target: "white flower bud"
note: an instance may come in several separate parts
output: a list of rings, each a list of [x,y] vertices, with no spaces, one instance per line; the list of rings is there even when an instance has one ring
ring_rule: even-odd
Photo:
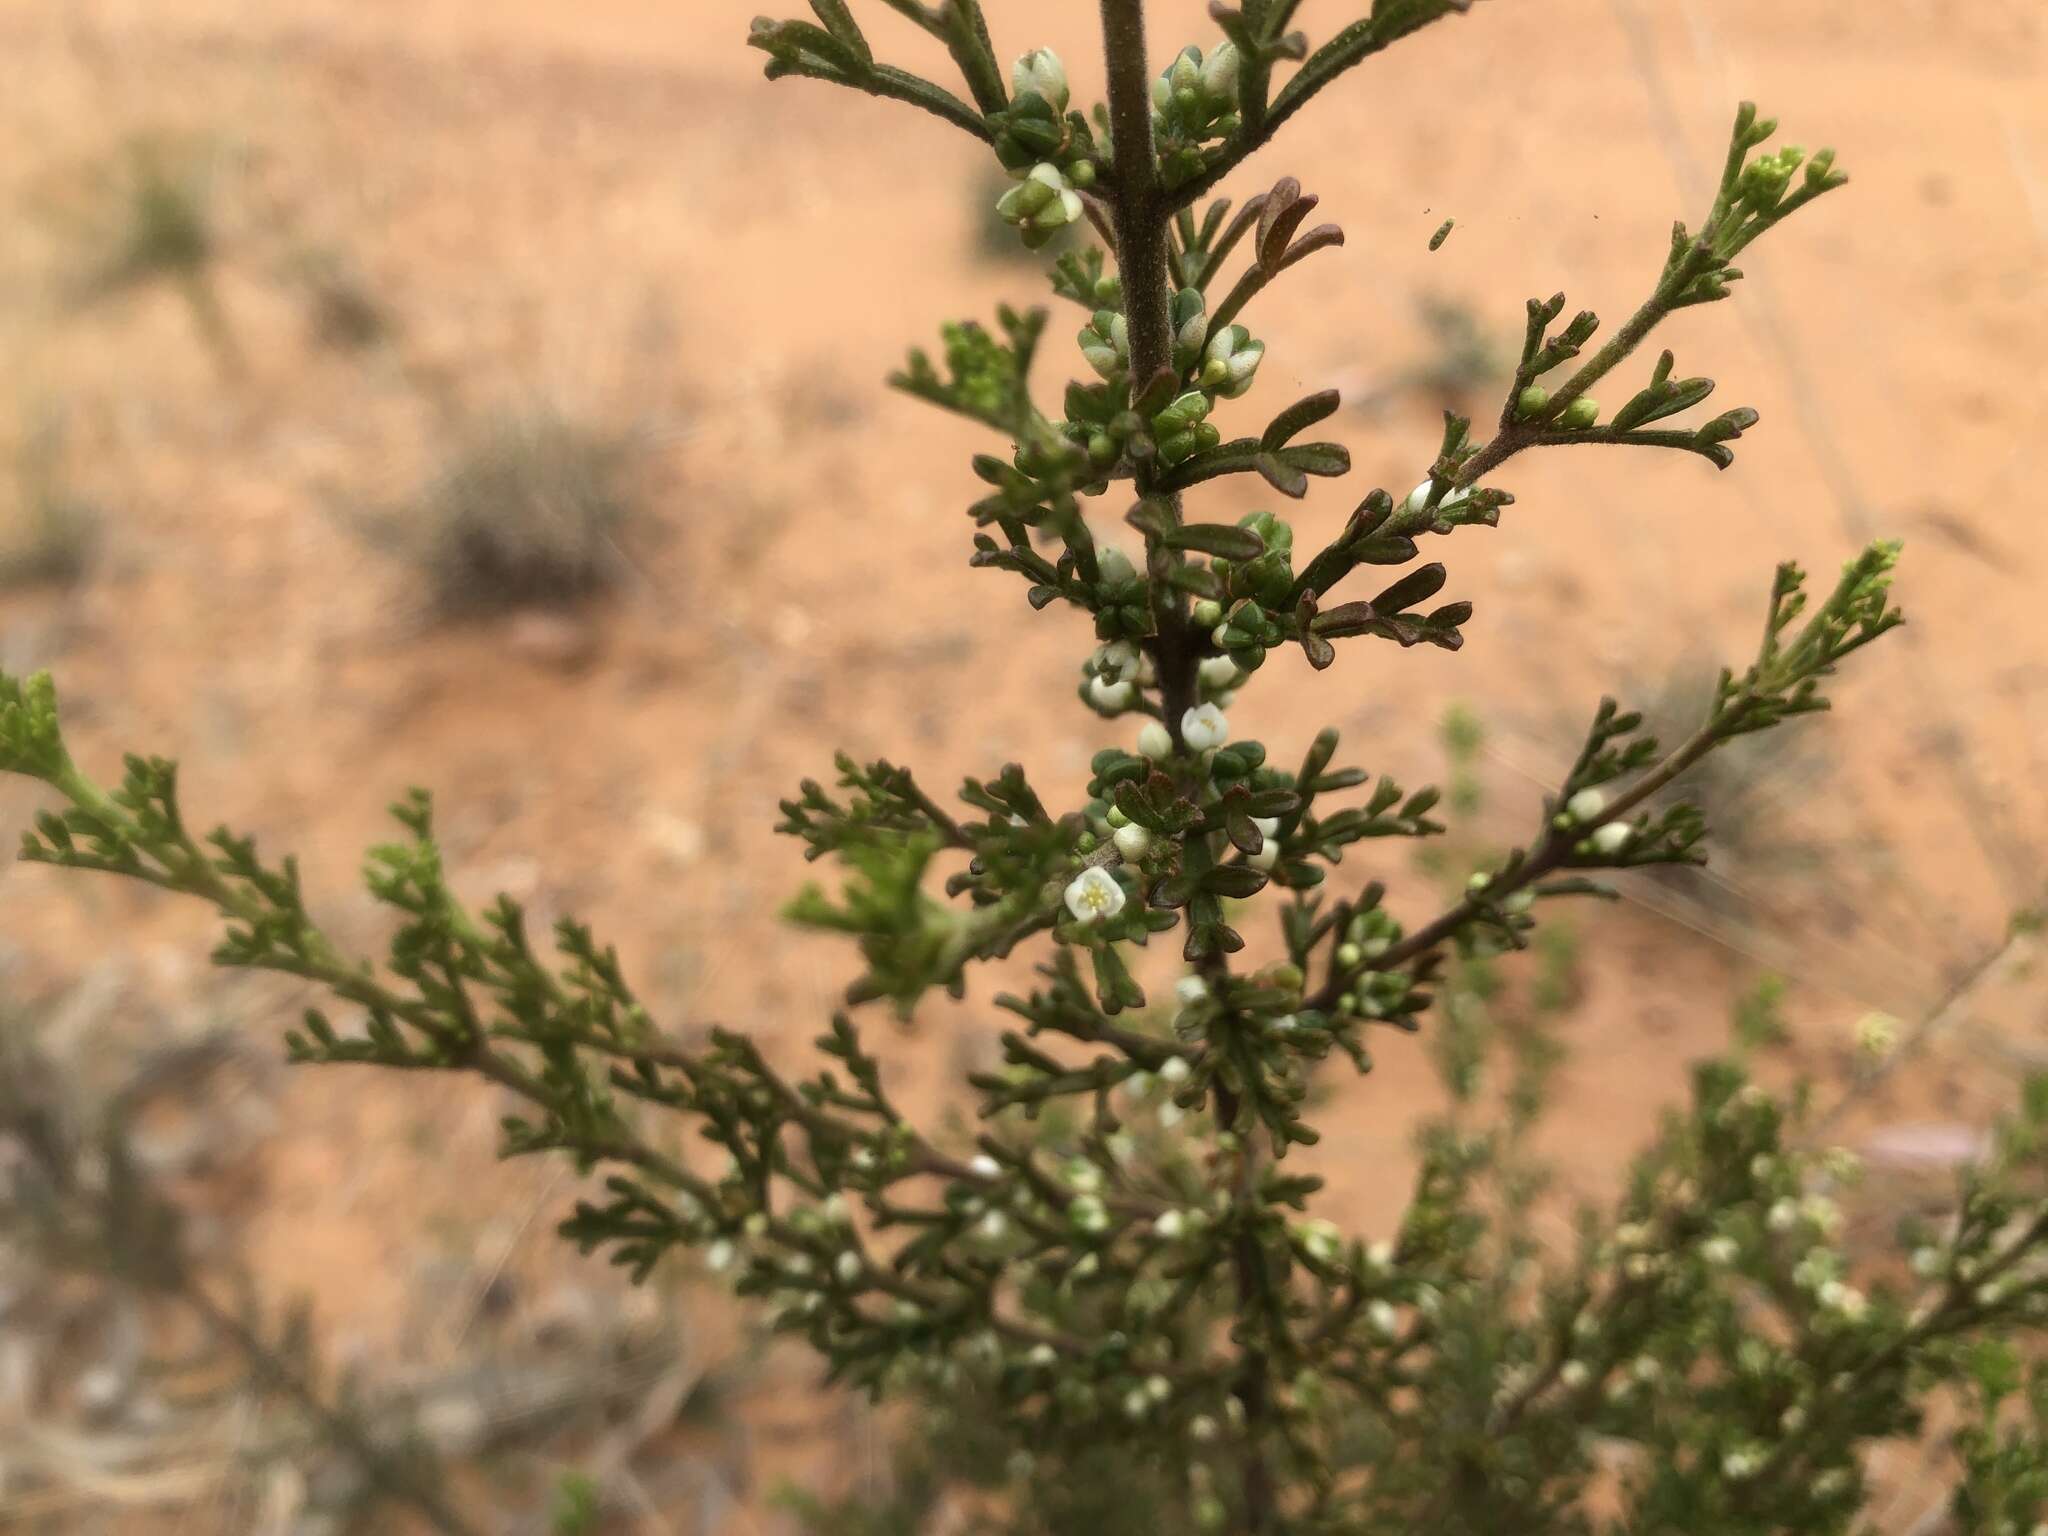
[[[1007,1234],[1008,1220],[1002,1211],[991,1210],[981,1217],[976,1229],[980,1237],[988,1241],[998,1241]]]
[[[1796,1203],[1788,1198],[1781,1198],[1774,1202],[1766,1215],[1766,1223],[1770,1230],[1781,1233],[1790,1231],[1799,1221],[1799,1212]]]
[[[1199,82],[1202,89],[1212,102],[1222,106],[1234,101],[1239,78],[1241,58],[1235,46],[1227,40],[1216,45],[1202,62],[1199,72]]]
[[[1129,708],[1136,698],[1137,690],[1132,682],[1112,679],[1099,675],[1090,680],[1088,687],[1089,698],[1096,707],[1108,713],[1118,713]]]
[[[1173,748],[1171,736],[1166,726],[1158,720],[1148,720],[1141,729],[1138,737],[1137,748],[1140,754],[1155,761],[1165,759],[1171,755]]]
[[[1136,571],[1129,553],[1112,544],[1102,544],[1097,546],[1096,557],[1101,580],[1107,584],[1116,585],[1127,583],[1135,578]]]
[[[1559,1372],[1559,1380],[1568,1390],[1577,1390],[1586,1385],[1590,1378],[1590,1368],[1582,1361],[1573,1359],[1565,1362]]]
[[[1398,1311],[1392,1304],[1384,1299],[1376,1299],[1368,1306],[1368,1319],[1374,1330],[1384,1338],[1391,1339],[1396,1335],[1399,1325]]]
[[[1212,692],[1227,690],[1235,687],[1241,675],[1236,663],[1228,655],[1207,658],[1198,665],[1198,679],[1203,688]]]
[[[1152,1230],[1155,1236],[1165,1241],[1176,1241],[1186,1233],[1186,1218],[1179,1210],[1169,1210],[1156,1217],[1152,1224]]]
[[[1049,1343],[1039,1343],[1029,1351],[1026,1358],[1031,1365],[1042,1368],[1049,1367],[1057,1363],[1057,1352]]]
[[[1184,1005],[1191,1005],[1205,1000],[1209,995],[1207,983],[1198,975],[1190,974],[1180,978],[1175,984],[1175,993],[1178,1001]]]
[[[1277,863],[1280,851],[1277,842],[1268,840],[1263,843],[1259,852],[1245,856],[1245,862],[1252,868],[1263,871],[1271,871]]]
[[[1102,868],[1092,867],[1085,870],[1068,885],[1064,894],[1065,904],[1076,920],[1087,925],[1117,917],[1125,905],[1126,897],[1121,885]]]
[[[1147,1378],[1143,1389],[1155,1403],[1165,1403],[1171,1397],[1171,1383],[1162,1375],[1155,1374]]]
[[[993,1180],[1001,1176],[1002,1169],[1000,1163],[994,1158],[984,1153],[975,1156],[969,1163],[970,1172],[977,1177],[986,1180]]]
[[[1715,1236],[1702,1243],[1700,1249],[1702,1257],[1710,1264],[1721,1268],[1734,1263],[1739,1255],[1739,1245],[1732,1239],[1725,1236]]]
[[[1596,788],[1587,788],[1574,793],[1566,803],[1565,811],[1575,822],[1586,822],[1596,819],[1606,808],[1606,798],[1602,791]]]
[[[720,1239],[711,1244],[706,1251],[705,1260],[707,1267],[714,1272],[723,1272],[731,1267],[737,1256],[736,1247],[730,1240]]]
[[[1380,1273],[1385,1273],[1391,1270],[1395,1252],[1393,1242],[1383,1239],[1371,1243],[1366,1251],[1367,1262],[1371,1268]]]
[[[1592,835],[1591,841],[1598,852],[1604,855],[1613,856],[1627,846],[1634,836],[1634,830],[1627,822],[1615,821],[1601,825]]]
[[[1187,1081],[1191,1074],[1191,1067],[1184,1057],[1176,1055],[1168,1058],[1158,1069],[1158,1076],[1170,1085],[1177,1086]]]
[[[863,1270],[862,1260],[857,1253],[850,1249],[840,1253],[835,1263],[835,1271],[839,1279],[844,1283],[850,1284],[860,1277]]]
[[[1012,75],[1013,93],[1017,95],[1035,94],[1052,107],[1055,113],[1064,114],[1068,107],[1070,99],[1068,80],[1061,60],[1050,48],[1039,48],[1021,56],[1014,62]]]
[[[1152,846],[1153,836],[1149,830],[1135,824],[1129,824],[1116,830],[1113,836],[1114,845],[1126,860],[1135,860],[1143,857]]]
[[[1208,1415],[1197,1415],[1188,1421],[1188,1430],[1190,1437],[1200,1443],[1208,1443],[1214,1441],[1218,1434],[1219,1428],[1214,1418]]]
[[[1184,712],[1181,723],[1182,739],[1192,751],[1202,751],[1221,746],[1228,738],[1229,731],[1228,722],[1222,711],[1213,704],[1202,704]]]

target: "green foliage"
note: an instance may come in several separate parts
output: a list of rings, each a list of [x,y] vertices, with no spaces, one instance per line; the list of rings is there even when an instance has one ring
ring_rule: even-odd
[[[1350,877],[1381,840],[1435,837],[1440,794],[1337,763],[1336,731],[1301,729],[1300,756],[1231,735],[1234,700],[1290,644],[1319,672],[1346,650],[1351,669],[1392,669],[1398,648],[1460,648],[1470,611],[1422,545],[1498,524],[1513,495],[1490,480],[1516,454],[1569,443],[1680,449],[1726,469],[1754,410],[1671,426],[1714,389],[1663,354],[1621,409],[1604,418],[1592,395],[1671,313],[1725,297],[1747,245],[1841,181],[1828,152],[1765,151],[1773,127],[1740,110],[1722,180],[1695,232],[1679,225],[1646,300],[1587,358],[1598,317],[1537,299],[1494,427],[1451,413],[1421,484],[1367,492],[1333,540],[1311,549],[1276,512],[1199,522],[1187,494],[1216,477],[1252,474],[1290,500],[1352,467],[1343,446],[1306,436],[1339,410],[1334,390],[1252,414],[1264,348],[1244,319],[1280,276],[1343,239],[1292,177],[1234,207],[1207,194],[1338,76],[1464,3],[1383,0],[1312,50],[1288,0],[1211,7],[1224,36],[1148,64],[1140,0],[1103,0],[1109,101],[1083,114],[1048,49],[1001,68],[978,0],[884,0],[953,58],[966,95],[882,61],[847,0],[812,0],[813,20],[756,21],[770,76],[822,80],[915,105],[982,141],[1013,180],[996,209],[1031,250],[1086,221],[1115,246],[1069,248],[1051,262],[1053,294],[1081,306],[1080,374],[1049,398],[1032,384],[1048,312],[1001,308],[995,330],[962,321],[891,382],[991,430],[970,564],[1023,577],[1031,606],[1086,613],[1075,691],[1095,720],[1137,725],[1131,745],[1102,744],[1079,804],[1050,807],[1014,763],[935,798],[903,767],[840,758],[836,789],[803,783],[781,826],[842,876],[799,893],[789,915],[855,941],[863,967],[804,1070],[772,1066],[749,1036],[721,1029],[689,1048],[656,1029],[608,948],[567,920],[544,955],[509,898],[474,914],[452,893],[423,793],[394,807],[404,837],[371,853],[366,883],[395,922],[381,965],[342,951],[307,913],[297,869],[225,828],[199,839],[186,828],[171,764],[136,758],[108,794],[65,756],[48,679],[0,680],[0,767],[46,780],[63,800],[25,840],[30,860],[120,873],[210,901],[229,923],[216,960],[308,978],[352,1010],[352,1029],[313,1009],[289,1039],[295,1060],[481,1075],[523,1106],[503,1126],[506,1156],[561,1152],[604,1177],[562,1230],[640,1276],[687,1246],[863,1391],[973,1405],[989,1451],[977,1474],[1017,1530],[1189,1528],[1269,1536],[1590,1531],[1597,1444],[1625,1448],[1620,1531],[1848,1531],[1861,1501],[1860,1445],[1916,1430],[1926,1394],[1970,1379],[1969,1341],[2048,1321],[2042,1127],[2022,1118],[1966,1182],[1953,1228],[1916,1250],[1917,1285],[1852,1277],[1825,1185],[1838,1168],[1801,1141],[1798,1113],[1749,1080],[1743,1058],[1773,1033],[1760,997],[1729,1057],[1704,1063],[1612,1211],[1583,1214],[1569,1253],[1538,1243],[1530,1215],[1545,1183],[1526,1141],[1561,1052],[1547,1022],[1576,987],[1576,947],[1553,924],[1557,901],[1604,891],[1604,871],[1702,860],[1704,818],[1663,791],[1726,744],[1824,709],[1835,668],[1901,620],[1888,595],[1897,546],[1873,544],[1815,595],[1796,565],[1777,569],[1756,654],[1728,668],[1673,744],[1609,699],[1521,844],[1485,860],[1434,916],[1394,911],[1381,882]],[[596,584],[618,504],[585,439],[513,436],[465,453],[421,505],[444,594],[573,595]],[[1333,1053],[1368,1071],[1376,1032],[1428,1030],[1454,1107],[1424,1133],[1416,1192],[1394,1237],[1367,1245],[1315,1214],[1321,1183],[1288,1156],[1318,1139],[1316,1086]],[[881,999],[903,1014],[1030,944],[1035,971],[993,1004],[1011,1017],[999,1069],[972,1074],[973,1139],[926,1134],[900,1112],[857,1014]],[[835,1529],[914,1530],[931,1510],[935,1473],[911,1467],[893,1507],[807,1509]],[[688,1119],[721,1158],[686,1157],[644,1124],[667,1113]],[[1139,950],[1178,943],[1172,1001],[1147,993]],[[1506,960],[1539,947],[1526,1007]],[[1467,779],[1476,737],[1455,720],[1446,740]],[[1102,511],[1121,514],[1143,553],[1115,544]],[[1124,1468],[1123,1498],[1096,1499],[1107,1467]]]

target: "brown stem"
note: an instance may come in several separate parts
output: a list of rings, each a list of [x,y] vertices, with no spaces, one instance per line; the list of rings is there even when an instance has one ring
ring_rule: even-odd
[[[1175,205],[1162,187],[1155,149],[1142,0],[1100,0],[1115,167],[1109,192],[1130,349],[1130,376],[1134,392],[1171,363],[1169,224]],[[1197,698],[1198,637],[1191,633],[1186,595],[1167,580],[1179,556],[1156,537],[1148,538],[1148,567],[1154,593],[1154,652],[1165,724],[1175,744],[1177,760],[1198,775],[1201,769],[1183,750],[1180,720]],[[1271,1411],[1266,1353],[1255,1345],[1244,1348],[1233,1391],[1246,1416],[1240,1465],[1246,1536],[1262,1536],[1274,1528],[1278,1500],[1264,1445]],[[1246,1233],[1234,1246],[1232,1258],[1240,1306],[1249,1304],[1259,1290],[1260,1256],[1255,1238]],[[1246,1204],[1257,1187],[1255,1138],[1244,1135],[1233,1175],[1233,1199]],[[1158,492],[1156,460],[1140,460],[1135,475],[1137,492],[1164,502],[1176,524],[1182,515],[1178,495]],[[1218,1090],[1219,1125],[1235,1127],[1238,1105],[1235,1095]],[[1223,995],[1224,961],[1218,953],[1204,969],[1219,997]]]

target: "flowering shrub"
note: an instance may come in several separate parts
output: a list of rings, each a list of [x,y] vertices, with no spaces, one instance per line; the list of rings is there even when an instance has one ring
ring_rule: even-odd
[[[28,859],[127,875],[215,903],[229,923],[217,960],[302,975],[364,1015],[359,1033],[312,1009],[288,1040],[297,1060],[480,1074],[530,1106],[505,1124],[506,1154],[564,1153],[607,1176],[563,1230],[639,1275],[689,1245],[858,1388],[974,1394],[1016,1457],[1010,1511],[1024,1529],[1054,1525],[1062,1468],[1118,1457],[1165,1522],[1243,1533],[1850,1530],[1862,1509],[1861,1444],[1915,1431],[1929,1393],[1970,1381],[1993,1403],[2017,1384],[1982,1341],[2048,1313],[2048,1209],[2032,1191],[2048,1151],[2048,1092],[2037,1091],[1966,1185],[1949,1226],[1912,1235],[1910,1278],[1850,1274],[1829,1190],[1853,1170],[1802,1140],[1798,1112],[1749,1081],[1743,1048],[1705,1064],[1608,1216],[1586,1216],[1571,1254],[1546,1254],[1529,1233],[1530,1175],[1513,1154],[1541,1096],[1544,1052],[1524,1051],[1501,1123],[1456,1117],[1428,1132],[1415,1196],[1395,1236],[1367,1244],[1315,1214],[1319,1184],[1288,1159],[1315,1139],[1310,1091],[1335,1055],[1365,1069],[1377,1033],[1421,1030],[1433,1002],[1530,943],[1551,904],[1601,892],[1603,871],[1702,859],[1702,818],[1660,792],[1723,744],[1821,709],[1835,667],[1901,621],[1888,596],[1897,547],[1872,545],[1819,594],[1788,564],[1770,582],[1756,655],[1726,670],[1689,735],[1663,744],[1610,700],[1521,848],[1477,871],[1444,910],[1419,920],[1340,868],[1362,842],[1437,835],[1438,797],[1340,763],[1337,733],[1303,730],[1283,759],[1231,730],[1232,701],[1291,646],[1320,671],[1353,639],[1458,649],[1469,612],[1423,544],[1498,523],[1513,501],[1497,476],[1518,453],[1584,443],[1689,452],[1726,469],[1754,411],[1682,420],[1715,389],[1662,355],[1613,411],[1594,399],[1670,313],[1727,297],[1749,244],[1844,181],[1830,153],[1766,148],[1775,124],[1742,107],[1711,207],[1675,231],[1646,299],[1594,352],[1597,316],[1532,299],[1515,376],[1490,428],[1451,415],[1422,481],[1401,495],[1373,489],[1320,548],[1272,512],[1203,523],[1189,505],[1205,481],[1251,473],[1288,499],[1350,468],[1342,446],[1304,436],[1337,410],[1334,391],[1246,417],[1265,351],[1245,319],[1279,275],[1344,238],[1291,177],[1233,207],[1210,192],[1343,73],[1470,0],[1384,0],[1312,50],[1286,0],[1211,6],[1223,36],[1151,72],[1141,0],[1101,0],[1108,103],[1083,114],[1047,48],[1002,69],[976,0],[885,0],[951,52],[967,96],[879,60],[845,0],[811,0],[816,19],[756,22],[770,75],[821,79],[918,106],[984,142],[1015,180],[997,207],[1028,247],[1082,224],[1102,239],[1055,259],[1053,293],[1079,308],[1082,375],[1048,404],[1031,379],[1052,322],[1042,308],[949,326],[939,358],[914,352],[894,384],[990,428],[1001,451],[977,457],[972,565],[1023,578],[1032,607],[1080,613],[1091,628],[1075,691],[1103,725],[1084,804],[1052,807],[1014,763],[938,798],[904,766],[840,759],[833,787],[809,781],[783,805],[783,828],[842,877],[799,893],[789,916],[854,939],[862,965],[807,1074],[779,1071],[746,1034],[717,1030],[701,1052],[665,1037],[591,931],[565,921],[547,958],[510,898],[473,913],[450,892],[424,794],[395,808],[404,836],[370,854],[368,887],[400,920],[382,968],[342,952],[306,911],[297,869],[230,831],[188,828],[172,763],[133,757],[118,788],[102,789],[65,750],[50,679],[0,679],[0,768],[42,779],[60,798],[24,839]],[[857,1013],[883,1000],[907,1018],[934,988],[962,997],[975,967],[1029,948],[1040,964],[1031,990],[992,1000],[1015,1018],[1000,1069],[970,1077],[984,1129],[970,1146],[927,1133],[903,1115]],[[1959,1506],[2018,1520],[2039,1467],[1988,1423],[1971,1442]],[[1150,999],[1131,962],[1154,942],[1175,944],[1186,967],[1167,1001]],[[678,1153],[656,1114],[674,1112],[724,1154],[718,1164]],[[1451,1051],[1453,1087],[1469,1099],[1478,1062]],[[1115,514],[1143,541],[1136,558],[1105,538]]]

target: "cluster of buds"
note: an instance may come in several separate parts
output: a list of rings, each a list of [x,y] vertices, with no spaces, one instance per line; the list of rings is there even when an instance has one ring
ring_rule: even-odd
[[[1232,137],[1239,129],[1238,89],[1242,58],[1235,46],[1226,40],[1204,56],[1199,47],[1187,46],[1152,84],[1154,131],[1159,143],[1162,167],[1169,184],[1186,179],[1203,169],[1202,144]]]
[[[1197,453],[1217,446],[1221,440],[1220,430],[1206,420],[1212,404],[1210,397],[1199,390],[1191,390],[1178,396],[1152,418],[1151,427],[1159,461],[1169,466],[1176,465]]]
[[[1587,837],[1577,842],[1576,851],[1582,855],[1598,855],[1612,857],[1622,852],[1635,838],[1635,828],[1625,820],[1600,821],[1606,810],[1606,796],[1599,789],[1589,787],[1578,791],[1569,797],[1563,810],[1553,820],[1553,825],[1560,831],[1599,822]]]
[[[1012,100],[1000,111],[988,115],[998,161],[1014,175],[1022,175],[1036,165],[1050,163],[1062,169],[1078,186],[1091,185],[1094,175],[1093,146],[1084,120],[1068,111],[1070,96],[1068,81],[1062,62],[1054,51],[1042,47],[1018,57],[1012,67]]]
[[[1005,222],[1019,229],[1026,248],[1036,249],[1047,243],[1062,229],[1081,220],[1084,211],[1078,192],[1060,167],[1050,162],[1040,162],[997,200],[996,211]]]

